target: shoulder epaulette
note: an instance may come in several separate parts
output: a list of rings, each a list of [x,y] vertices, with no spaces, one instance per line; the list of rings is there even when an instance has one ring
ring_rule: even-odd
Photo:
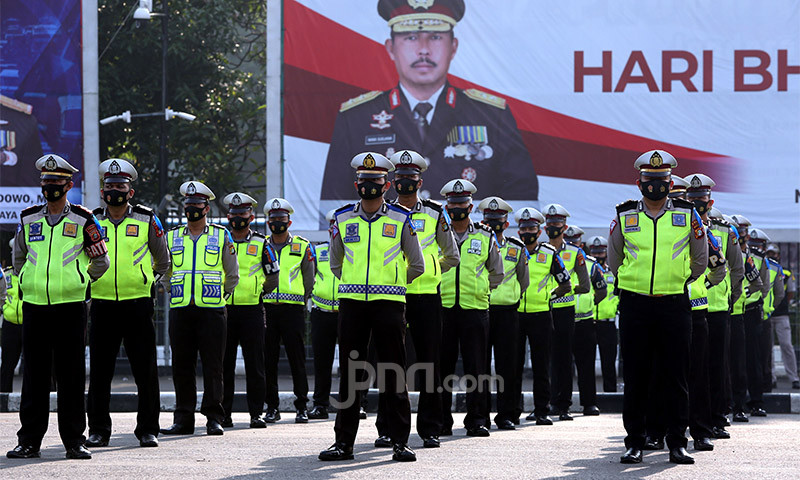
[[[261,233],[256,231],[252,231],[251,234],[252,236],[257,237],[264,239],[266,239],[266,237],[265,235]]]
[[[598,263],[598,260],[594,257],[590,255],[588,255],[584,253],[585,259],[589,260],[595,263]]]
[[[423,199],[422,202],[423,206],[425,206],[433,209],[440,213],[441,213],[445,210],[444,209],[441,203],[433,200],[427,199]]]
[[[673,206],[680,207],[680,208],[693,209],[695,205],[691,202],[679,198],[676,198],[672,199]]]
[[[44,204],[38,204],[26,208],[21,211],[20,216],[21,217],[22,217],[39,212],[42,208],[43,208]]]
[[[104,208],[102,207],[98,207],[93,210],[92,211],[93,214],[97,216],[98,215],[102,215],[104,212]]]
[[[343,213],[343,212],[351,210],[354,208],[355,204],[351,203],[342,206],[335,210],[335,214]]]
[[[172,231],[177,230],[181,228],[186,227],[186,225],[184,224],[179,224],[175,226],[172,226],[174,227],[168,229],[168,231]]]
[[[146,206],[139,204],[137,204],[132,206],[132,211],[146,215],[155,215],[155,213],[153,209]]]
[[[766,259],[766,257],[765,253],[762,253],[754,249],[752,249],[751,248],[750,253],[762,259]]]
[[[635,207],[638,203],[638,202],[639,201],[630,199],[626,201],[618,204],[615,206],[617,213],[621,213],[621,212],[629,210]]]
[[[554,246],[553,246],[548,243],[544,242],[545,243],[540,243],[539,246],[540,248],[544,248],[550,250],[553,254],[558,253]]]
[[[10,272],[14,273],[13,272],[13,266],[9,266],[2,270],[3,273],[7,275]]]
[[[227,231],[226,227],[222,226],[221,224],[213,223],[209,222],[208,225],[210,227],[215,227]]]
[[[75,213],[88,219],[92,218],[93,214],[94,213],[85,207],[79,204],[71,204],[71,211]]]
[[[387,203],[385,205],[390,209],[407,215],[411,213],[411,210],[401,204]]]
[[[463,91],[465,95],[470,98],[477,101],[488,104],[501,109],[506,109],[506,100],[502,98],[477,89],[467,89]]]
[[[525,248],[525,246],[523,242],[519,239],[515,237],[506,237],[508,241],[522,248]]]
[[[376,91],[371,91],[350,99],[342,103],[339,111],[343,112],[373,99],[383,93],[381,90],[374,90]]]
[[[485,231],[489,233],[493,233],[492,229],[489,226],[479,222],[474,222],[473,224],[476,229],[484,230]]]
[[[0,94],[0,104],[6,107],[29,115],[32,114],[32,106],[28,104],[12,98]]]
[[[309,243],[311,242],[307,239],[299,235],[293,235],[293,238],[296,238],[302,241],[306,241],[305,242]]]

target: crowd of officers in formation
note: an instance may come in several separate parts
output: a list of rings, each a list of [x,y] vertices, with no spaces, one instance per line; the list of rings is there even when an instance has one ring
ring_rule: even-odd
[[[7,453],[8,458],[37,458],[47,428],[51,374],[57,383],[59,432],[69,458],[92,458],[86,447],[107,447],[113,429],[109,409],[111,382],[120,345],[124,344],[138,390],[137,436],[142,447],[158,447],[157,435],[194,433],[197,354],[201,356],[204,386],[201,408],[208,435],[222,435],[231,422],[237,347],[243,349],[250,428],[261,428],[280,420],[277,369],[280,342],[284,344],[292,374],[297,424],[328,417],[335,347],[338,339],[340,383],[333,445],[319,454],[320,460],[351,460],[360,417],[364,418],[364,359],[401,368],[378,369],[380,389],[375,447],[392,448],[394,461],[415,461],[416,453],[408,446],[411,418],[407,384],[420,389],[416,428],[425,448],[440,447],[439,437],[453,435],[452,382],[460,353],[467,379],[465,429],[468,436],[488,438],[492,421],[500,430],[513,430],[522,416],[522,373],[529,342],[534,409],[525,419],[541,426],[571,419],[574,360],[584,415],[599,415],[594,372],[596,349],[599,345],[605,391],[616,391],[617,314],[624,382],[625,451],[621,463],[641,463],[643,450],[669,449],[671,463],[694,463],[686,451],[688,426],[696,450],[713,450],[711,439],[729,439],[728,420],[747,422],[749,416],[764,416],[763,392],[770,383],[771,329],[765,318],[787,316],[784,280],[791,274],[780,267],[766,235],[741,215],[725,216],[712,205],[713,179],[697,172],[682,179],[671,174],[678,162],[668,152],[653,149],[635,160],[643,198],[619,204],[607,239],[596,235],[583,242],[584,231],[568,223],[569,211],[560,204],[513,209],[503,198],[491,196],[474,205],[475,184],[456,178],[440,188],[447,205],[417,197],[429,162],[415,151],[403,150],[390,157],[368,151],[352,158],[359,201],[328,213],[330,240],[316,245],[290,232],[293,208],[284,198],[269,199],[264,208],[271,234],[268,238],[250,229],[258,202],[242,191],[224,197],[230,229],[206,221],[214,193],[198,180],[180,185],[187,223],[166,231],[152,210],[132,203],[137,172],[128,161],[113,158],[100,163],[104,207],[91,212],[66,200],[76,168],[55,154],[37,160],[46,204],[25,208],[13,245],[13,268],[4,272],[9,287],[3,313],[3,390],[8,392],[20,348],[7,347],[15,338],[25,356],[17,447]],[[160,428],[153,299],[154,285],[161,282],[170,294],[169,327],[176,406],[171,427]],[[310,298],[315,377],[313,408],[309,411],[304,351],[305,307]],[[84,408],[86,317],[90,317],[90,380],[87,413]],[[407,342],[412,344],[419,376],[406,378]],[[398,198],[390,204],[383,199],[393,182]],[[495,417],[490,418],[491,389],[497,390]],[[516,237],[507,231],[512,215],[518,228]],[[484,221],[471,222],[474,207]],[[88,413],[89,438],[83,437]]]

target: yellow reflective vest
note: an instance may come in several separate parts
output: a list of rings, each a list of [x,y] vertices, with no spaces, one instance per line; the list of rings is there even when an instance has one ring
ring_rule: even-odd
[[[221,308],[225,306],[224,293],[224,272],[222,260],[222,249],[225,244],[225,238],[228,234],[224,227],[210,223],[196,240],[192,240],[187,226],[178,226],[168,232],[168,244],[172,259],[172,275],[170,279],[171,308],[178,308],[193,305],[206,308]]]

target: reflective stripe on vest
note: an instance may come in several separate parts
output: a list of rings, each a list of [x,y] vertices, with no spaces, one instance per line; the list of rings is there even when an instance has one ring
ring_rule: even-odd
[[[585,264],[590,277],[590,292],[583,294],[578,294],[575,311],[575,319],[578,320],[592,319],[595,317],[594,286],[591,280],[594,269],[597,263],[587,258]]]
[[[774,299],[774,294],[773,287],[778,274],[782,270],[779,264],[776,263],[771,260],[766,259],[769,271],[770,290],[764,302],[763,319],[768,319],[775,310]]]
[[[485,310],[489,308],[489,281],[486,269],[486,263],[492,243],[491,233],[471,225],[469,229],[475,229],[466,238],[460,246],[460,260],[459,264],[442,275],[441,295],[443,308],[451,308],[457,304],[463,309],[470,309]]]
[[[22,303],[19,298],[19,291],[18,278],[14,273],[12,268],[8,268],[3,274],[4,279],[7,288],[5,301],[2,308],[3,318],[9,322],[18,325],[22,323]]]
[[[190,236],[187,227],[179,227],[168,232],[168,243],[172,258],[171,295],[170,304],[172,308],[184,307],[193,304],[200,307],[215,308],[224,307],[225,303],[223,299],[224,285],[224,272],[221,256],[225,241],[225,230],[221,227],[209,225],[206,233],[201,234],[194,242]]]
[[[301,265],[307,249],[310,243],[303,238],[296,236],[292,236],[290,241],[277,252],[279,259],[280,270],[279,274],[279,286],[273,291],[267,294],[264,298],[265,303],[279,303],[302,304],[304,303],[305,288],[304,287]]]
[[[566,242],[563,249],[558,253],[570,275],[571,290],[568,295],[558,298],[553,301],[553,308],[564,308],[576,305],[577,299],[576,295],[572,293],[579,282],[575,269],[577,258],[579,254],[580,248]],[[554,278],[551,277],[550,288],[555,289],[558,285]]]
[[[266,276],[262,264],[262,253],[264,248],[265,238],[259,235],[255,235],[251,234],[249,240],[241,242],[234,242],[237,255],[239,270],[239,281],[232,294],[227,301],[227,305],[258,305],[261,301],[261,297]]]
[[[615,278],[613,274],[610,270],[606,270],[604,277],[607,284],[608,285],[607,294],[595,307],[595,318],[598,320],[603,320],[612,319],[616,317],[619,301],[619,297],[613,294]]]
[[[425,263],[425,269],[421,276],[415,278],[407,287],[407,293],[416,294],[434,294],[438,292],[438,288],[441,282],[442,275],[439,260],[439,248],[436,238],[438,218],[433,217],[427,213],[423,212],[412,212],[410,215],[410,220],[416,231],[422,251]]]
[[[506,239],[505,244],[500,248],[499,253],[503,262],[504,272],[504,278],[499,286],[490,292],[490,305],[514,305],[520,301],[521,291],[520,285],[517,276],[517,264],[521,261],[528,261],[523,257],[527,257],[527,250],[512,242]]]
[[[338,292],[339,280],[332,274],[329,261],[329,243],[323,243],[316,245],[315,249],[317,257],[317,267],[314,286],[312,296],[312,300],[315,305],[322,310],[327,311],[338,311]]]
[[[763,296],[761,288],[757,289],[750,289],[750,294],[746,296],[745,302],[745,306],[746,306],[756,303],[761,300]],[[749,256],[753,259],[755,266],[756,270],[760,273],[762,265],[764,259],[758,255],[753,255]],[[745,278],[743,281],[745,286],[749,286],[750,282]]]
[[[555,251],[540,245],[530,255],[530,259],[528,265],[530,282],[528,287],[522,295],[518,311],[524,313],[533,313],[546,311],[550,311],[550,297],[552,276],[551,274],[552,262],[555,261]]]
[[[143,219],[126,216],[117,226],[107,218],[103,218],[99,221],[107,246],[110,263],[109,268],[104,275],[92,284],[91,293],[93,298],[105,300],[127,300],[151,296],[151,288],[154,280],[151,254],[148,247],[148,240],[150,224],[150,219]]]

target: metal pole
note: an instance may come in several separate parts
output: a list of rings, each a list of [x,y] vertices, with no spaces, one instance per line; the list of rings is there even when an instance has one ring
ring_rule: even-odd
[[[160,142],[159,181],[159,203],[163,199],[166,193],[168,179],[167,172],[168,165],[167,158],[167,143],[166,120],[162,113],[166,111],[167,103],[167,58],[168,36],[168,11],[167,0],[162,0],[163,12],[161,16],[162,34],[162,78],[161,101],[162,121],[161,119]],[[159,214],[164,219],[164,213],[162,210]]]
[[[82,34],[83,50],[82,54],[83,82],[83,182],[82,203],[90,209],[100,205],[100,199],[98,167],[100,154],[99,141],[98,47],[97,18],[98,12],[96,0],[83,0],[82,5]],[[68,159],[74,162],[79,159]]]

